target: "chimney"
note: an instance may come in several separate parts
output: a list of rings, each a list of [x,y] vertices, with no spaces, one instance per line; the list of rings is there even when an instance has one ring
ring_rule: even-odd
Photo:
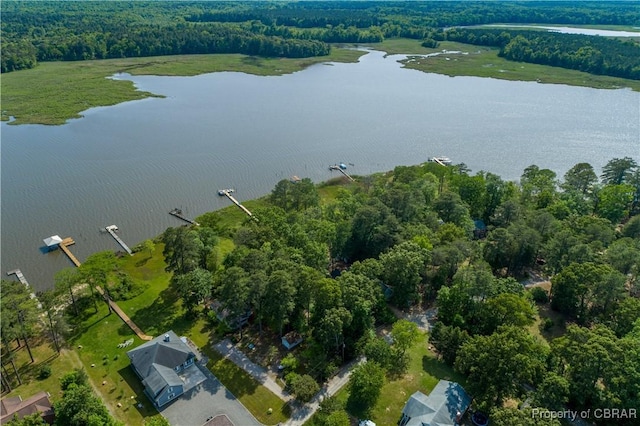
[[[170,341],[170,337],[169,334],[165,334],[164,337],[164,342],[168,342]]]

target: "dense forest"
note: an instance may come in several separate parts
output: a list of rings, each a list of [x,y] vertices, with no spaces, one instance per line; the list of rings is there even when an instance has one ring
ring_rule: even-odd
[[[548,32],[488,29],[470,29],[455,28],[445,31],[443,38],[449,40],[472,44],[500,47],[499,55],[510,60],[562,67],[592,73],[632,79],[640,79],[640,45],[636,42],[630,40],[624,41],[614,38],[596,37],[584,35],[564,34]]]
[[[639,25],[640,13],[632,2],[320,2],[277,3],[173,2],[27,2],[5,1],[2,10],[2,72],[33,68],[39,61],[76,60],[205,53],[238,53],[271,57],[303,57],[328,55],[331,43],[373,43],[396,37],[424,40],[426,46],[435,47],[438,40],[446,39],[501,47],[501,56],[508,59],[564,67],[594,73],[636,79],[640,73],[640,48],[636,42],[594,37],[525,31],[457,30],[442,32],[447,27],[497,23],[525,23],[583,25]]]
[[[338,179],[317,186],[308,179],[280,181],[244,221],[231,228],[221,212],[211,212],[197,218],[200,226],[168,228],[161,236],[136,246],[143,262],[160,246],[171,285],[185,310],[185,321],[208,318],[217,335],[250,333],[278,338],[290,332],[305,338],[303,347],[285,359],[287,388],[301,401],[309,400],[321,382],[346,363],[365,354],[368,361],[353,371],[350,397],[366,408],[376,400],[385,375],[403,374],[408,362],[407,351],[418,334],[415,323],[396,319],[397,312],[416,306],[437,308],[437,317],[429,338],[441,359],[467,378],[466,386],[478,407],[490,413],[493,425],[506,426],[517,424],[558,425],[557,421],[527,423],[531,412],[504,407],[505,400],[528,400],[529,409],[629,409],[640,406],[640,168],[634,159],[626,157],[609,160],[599,177],[590,163],[577,163],[560,180],[554,171],[533,165],[526,168],[517,184],[486,172],[471,173],[464,164],[445,167],[429,162],[415,166],[399,166],[387,173],[358,177],[352,184]],[[84,311],[98,312],[96,286],[102,286],[112,300],[127,300],[143,292],[147,284],[118,269],[113,251],[92,254],[79,268],[63,270],[56,276],[56,289],[38,295],[45,316],[40,314],[27,289],[18,282],[3,282],[2,311],[3,389],[14,385],[7,378],[14,376],[12,340],[29,347],[29,339],[38,334],[50,335],[57,349]],[[597,425],[633,425],[635,418],[601,419]],[[391,325],[392,344],[375,334],[376,327]],[[520,282],[543,276],[551,285],[526,287]],[[221,321],[209,307],[215,300],[226,317]],[[532,325],[547,312],[537,335]],[[69,304],[65,316],[58,307],[63,299]],[[232,248],[221,250],[221,239]]]
[[[400,342],[390,346],[373,334],[374,328],[393,320],[388,306],[403,309],[422,304],[438,306],[438,320],[430,338],[444,360],[468,377],[468,387],[478,405],[500,417],[504,400],[523,396],[523,385],[532,386],[534,406],[558,409],[566,405],[575,408],[634,408],[640,403],[640,343],[640,169],[632,158],[610,160],[599,180],[591,164],[578,163],[559,181],[553,171],[532,165],[525,170],[518,185],[490,173],[470,174],[464,165],[445,168],[433,163],[410,167],[398,167],[392,172],[363,178],[348,188],[330,186],[334,199],[320,203],[319,189],[306,178],[300,182],[279,181],[263,207],[253,211],[259,221],[248,219],[236,232],[223,229],[215,212],[200,218],[203,229],[169,228],[162,237],[167,263],[186,303],[196,311],[200,302],[212,294],[228,312],[231,327],[243,329],[245,316],[252,315],[252,324],[259,333],[267,330],[280,336],[293,331],[307,338],[306,350],[297,355],[298,370],[321,382],[339,366],[363,353],[384,371],[401,371],[407,361]],[[564,322],[545,322],[544,327],[566,328],[562,335],[546,343],[529,333],[539,306],[548,302]],[[529,290],[517,281],[537,273],[551,277],[550,292],[540,287]],[[236,248],[224,259],[217,257],[212,235],[232,237]],[[411,334],[410,330],[393,330],[393,336]],[[618,420],[604,424],[633,424]]]

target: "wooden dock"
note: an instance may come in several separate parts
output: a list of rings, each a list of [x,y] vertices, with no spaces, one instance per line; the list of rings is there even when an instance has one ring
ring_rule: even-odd
[[[21,283],[27,287],[29,287],[29,284],[22,273],[20,269],[16,269],[8,272],[7,273],[8,276],[12,275],[16,275],[16,276]]]
[[[224,190],[219,190],[218,193],[221,196],[225,196],[228,198],[242,210],[250,217],[253,218],[253,214],[245,207],[230,194],[235,191],[232,189],[222,189]]]
[[[336,170],[340,172],[351,181],[355,181],[355,179],[351,177],[348,173],[340,167],[336,165],[332,165],[334,166],[329,166],[329,170]]]
[[[113,238],[118,242],[127,253],[131,256],[133,255],[132,251],[120,238],[115,232],[119,229],[116,225],[111,225],[106,227],[105,226],[105,230],[110,233]]]
[[[75,242],[71,237],[67,237],[61,242],[59,244],[60,249],[64,252],[75,265],[78,268],[81,264],[79,261],[68,248],[69,245],[71,245],[75,244]]]
[[[31,290],[31,287],[22,273],[20,269],[16,269],[7,272],[8,276],[12,275],[16,275],[16,276],[21,283],[29,290]],[[36,294],[32,291],[30,293],[30,297],[37,300],[37,298]],[[40,302],[38,300],[38,307],[41,308],[42,306]]]
[[[193,220],[185,217],[182,214],[182,210],[178,208],[175,208],[169,212],[169,214],[188,223],[192,224],[196,226],[199,226],[200,224]]]

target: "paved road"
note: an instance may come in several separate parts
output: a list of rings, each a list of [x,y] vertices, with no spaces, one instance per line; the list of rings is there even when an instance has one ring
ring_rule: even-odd
[[[296,403],[292,404],[292,414],[290,419],[284,424],[287,426],[301,426],[310,419],[313,414],[318,410],[321,401],[334,395],[343,387],[348,383],[352,371],[359,363],[364,362],[364,359],[360,359],[351,362],[343,367],[338,373],[325,384],[309,403],[303,404]]]
[[[251,361],[227,339],[213,345],[215,350],[251,375],[251,376],[285,402],[292,400],[293,398],[290,394],[282,389],[270,375],[269,377],[267,370]]]

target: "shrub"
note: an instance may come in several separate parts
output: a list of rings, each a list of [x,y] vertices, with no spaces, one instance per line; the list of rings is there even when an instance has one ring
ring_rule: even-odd
[[[41,380],[43,380],[51,376],[52,371],[50,365],[47,364],[40,367],[38,378]]]
[[[116,283],[109,287],[109,294],[113,300],[117,301],[130,299],[144,292],[148,286],[146,283],[135,280],[127,274],[121,274],[118,281]]]
[[[549,331],[554,325],[554,321],[550,318],[547,318],[543,321],[542,326],[543,330],[545,331]]]
[[[548,302],[549,298],[548,294],[543,288],[539,287],[535,287],[531,289],[531,295],[534,301],[539,304],[544,304]]]

